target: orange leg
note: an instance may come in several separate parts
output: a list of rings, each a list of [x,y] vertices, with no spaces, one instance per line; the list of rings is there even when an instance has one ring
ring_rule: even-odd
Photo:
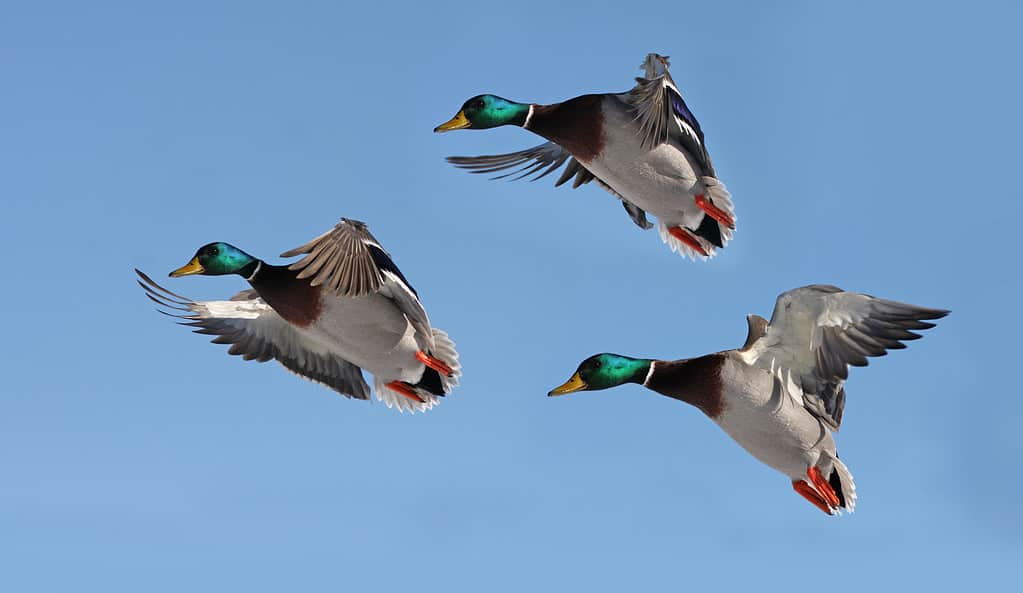
[[[701,255],[707,256],[708,254],[695,237],[688,231],[680,227],[672,227],[668,229],[669,234],[681,241]]]
[[[792,481],[793,489],[807,500],[813,504],[822,511],[829,515],[834,513],[822,496],[808,483],[802,480]]]
[[[840,507],[840,501],[832,486],[825,480],[816,466],[813,466],[808,469],[807,474],[814,486],[832,508],[836,508]]]
[[[402,381],[393,381],[386,384],[386,387],[408,398],[420,403],[426,403],[412,388],[409,384]]]
[[[734,219],[725,212],[713,204],[702,194],[696,194],[695,199],[696,205],[715,220],[731,229],[735,228]]]
[[[448,365],[442,361],[422,351],[417,351],[416,358],[425,365],[443,375],[449,377],[453,375],[453,369]]]

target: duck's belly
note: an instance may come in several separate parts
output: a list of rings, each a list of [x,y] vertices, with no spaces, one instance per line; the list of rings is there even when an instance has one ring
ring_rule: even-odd
[[[755,458],[795,480],[803,478],[809,466],[816,465],[822,451],[834,452],[835,446],[830,432],[799,403],[784,390],[783,384],[767,371],[749,368],[728,359],[722,369],[726,389],[724,410],[715,420],[719,426]]]
[[[376,293],[357,297],[340,299],[330,298],[317,323],[303,331],[327,346],[334,353],[385,380],[400,380],[415,383],[420,380],[424,366],[414,357],[418,349],[414,337],[414,329],[403,313],[388,299]]]
[[[605,124],[609,129],[626,130],[612,135],[606,135],[603,150],[592,160],[583,164],[595,175],[632,203],[658,218],[670,226],[681,224],[695,228],[704,215],[694,203],[695,194],[702,192],[699,168],[680,147],[670,140],[651,149],[642,147],[642,134],[631,113],[606,101],[604,110]]]

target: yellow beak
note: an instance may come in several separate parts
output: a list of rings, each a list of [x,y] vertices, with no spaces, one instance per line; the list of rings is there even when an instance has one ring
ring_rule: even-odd
[[[436,127],[433,131],[438,133],[467,128],[473,124],[466,118],[463,111],[459,111],[452,119]]]
[[[567,382],[549,392],[548,396],[557,396],[579,391],[584,390],[589,386],[582,380],[577,371]]]
[[[193,257],[193,259],[186,265],[173,271],[168,275],[171,277],[180,277],[189,275],[200,274],[204,272],[204,268],[199,262],[198,257]]]

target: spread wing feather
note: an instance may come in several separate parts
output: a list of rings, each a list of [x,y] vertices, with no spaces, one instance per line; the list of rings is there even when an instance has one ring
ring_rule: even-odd
[[[334,292],[340,297],[356,297],[376,292],[392,299],[416,330],[416,340],[422,349],[429,352],[434,348],[433,334],[427,314],[418,297],[417,293],[390,257],[363,222],[344,218],[334,228],[304,245],[282,253],[280,257],[292,257],[305,254],[301,259],[290,265],[289,269],[299,271],[298,278],[314,277],[312,285],[321,285]]]
[[[716,176],[705,143],[704,134],[699,123],[683,99],[681,92],[670,75],[668,57],[650,53],[641,66],[646,76],[636,78],[637,84],[628,94],[629,101],[636,112],[643,138],[643,145],[648,148],[652,148],[673,138],[677,138],[683,146],[699,163],[705,175]]]
[[[531,177],[530,181],[535,181],[548,175],[563,165],[566,166],[554,186],[559,187],[571,180],[573,189],[595,180],[604,189],[621,200],[628,214],[637,225],[644,229],[652,228],[652,224],[647,221],[645,212],[637,206],[628,201],[608,184],[594,175],[559,145],[553,142],[547,142],[524,150],[500,155],[487,155],[474,157],[454,156],[445,159],[451,164],[475,174],[484,174],[495,173],[511,169],[511,171],[491,178],[516,180]]]
[[[787,291],[779,296],[765,334],[743,353],[752,364],[775,372],[784,371],[802,391],[804,406],[833,429],[837,430],[841,423],[845,399],[844,382],[848,377],[848,366],[866,366],[870,357],[884,356],[888,350],[906,348],[903,342],[920,338],[913,330],[928,329],[936,325],[925,320],[938,319],[948,314],[947,310],[927,308],[845,291],[830,285],[812,285]]]
[[[245,360],[267,361],[276,360],[288,370],[299,376],[324,385],[348,397],[368,400],[371,391],[358,366],[330,352],[322,346],[299,334],[252,290],[243,291],[226,301],[196,301],[172,292],[159,285],[143,272],[135,270],[139,277],[138,283],[153,302],[174,312],[160,310],[164,314],[183,320],[181,324],[194,328],[195,333],[215,336],[212,343],[231,345],[227,353],[241,356]]]

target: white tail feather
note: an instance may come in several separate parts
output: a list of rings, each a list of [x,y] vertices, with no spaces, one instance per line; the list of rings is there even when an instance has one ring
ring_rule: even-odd
[[[701,178],[701,182],[705,189],[705,196],[710,199],[713,205],[725,212],[735,223],[736,219],[731,195],[722,182],[714,177],[705,176]],[[727,246],[728,241],[731,240],[734,231],[726,226],[719,224],[723,246]]]
[[[715,256],[717,248],[708,241],[691,231],[689,233],[708,254],[705,256],[670,234],[668,226],[660,222],[658,228],[661,239],[673,251],[694,260],[706,260]],[[734,222],[736,219],[731,195],[719,179],[708,176],[700,178],[703,195],[711,201],[713,205],[726,213]],[[722,246],[726,246],[733,236],[734,230],[718,222]]]
[[[418,402],[387,387],[387,381],[374,376],[374,388],[378,400],[383,401],[388,408],[396,408],[403,413],[407,411],[411,413],[428,411],[440,402],[441,397],[420,388],[414,388],[417,395],[425,401]],[[453,388],[458,385],[461,369],[459,357],[454,344],[445,331],[431,327],[434,341],[434,350],[430,353],[453,369],[451,377],[441,376],[441,382],[445,393],[450,393]]]
[[[843,462],[836,457],[832,458],[834,469],[838,474],[842,490],[841,494],[845,502],[845,510],[851,513],[854,511],[857,497],[854,481],[850,472]]]
[[[445,393],[450,393],[453,388],[459,384],[459,378],[462,374],[459,360],[459,356],[455,348],[455,345],[446,332],[436,328],[432,328],[435,345],[432,355],[439,359],[452,368],[453,372],[450,377],[441,377],[442,383]]]
[[[374,377],[374,389],[377,399],[382,402],[389,408],[396,408],[403,413],[407,411],[411,413],[427,411],[439,403],[440,397],[420,389],[415,389],[418,396],[424,400],[423,402],[417,402],[406,396],[390,389],[387,385],[387,381],[375,376]]]
[[[701,245],[708,255],[704,256],[692,248],[669,233],[669,227],[662,222],[658,222],[658,230],[662,241],[669,246],[672,251],[678,253],[684,257],[687,256],[694,261],[699,260],[707,260],[715,255],[715,247],[697,235],[692,235],[697,242]]]

